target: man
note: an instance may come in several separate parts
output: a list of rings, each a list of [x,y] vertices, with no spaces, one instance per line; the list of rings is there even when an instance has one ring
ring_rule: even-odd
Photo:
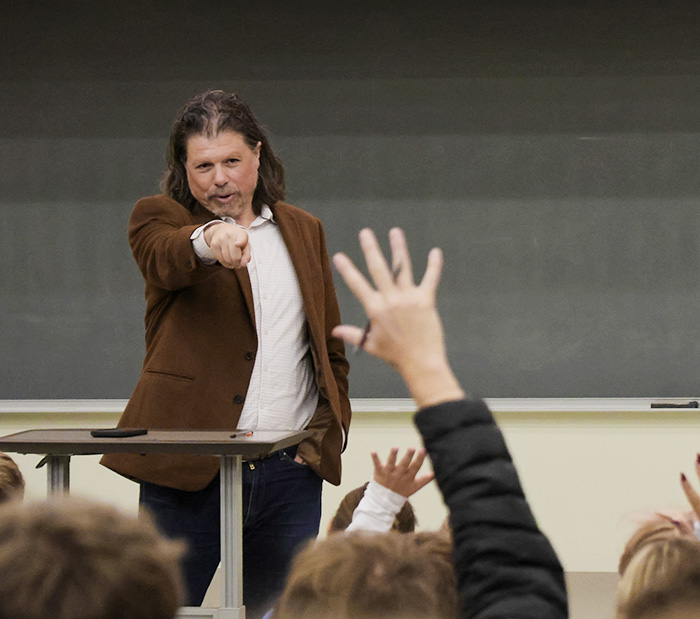
[[[183,550],[182,545],[164,538],[147,517],[136,518],[123,514],[113,507],[70,497],[64,497],[38,503],[7,502],[0,507],[0,614],[3,619],[75,619],[173,619],[182,600],[182,581],[178,562]]]
[[[213,90],[194,97],[180,112],[171,132],[163,194],[143,199],[136,204],[129,223],[129,243],[146,283],[146,355],[140,379],[120,421],[120,425],[164,429],[307,429],[313,433],[297,447],[243,466],[243,530],[244,600],[250,617],[265,610],[282,587],[290,560],[299,543],[318,534],[322,478],[334,484],[340,483],[340,456],[347,434],[351,415],[347,391],[348,366],[342,341],[330,333],[340,320],[323,230],[319,219],[285,203],[284,172],[261,127],[246,104],[235,95]],[[186,538],[190,549],[184,565],[189,605],[200,604],[219,561],[219,464],[216,458],[181,455],[121,455],[104,455],[104,465],[141,483],[140,502],[153,513],[159,526],[170,536]]]
[[[393,269],[389,268],[372,231],[362,230],[360,239],[373,287],[344,254],[337,254],[333,261],[349,287],[363,305],[372,324],[369,333],[350,325],[336,327],[334,334],[391,364],[401,375],[420,409],[413,419],[431,459],[435,477],[449,511],[454,548],[453,559],[462,606],[460,616],[475,619],[564,619],[568,617],[567,598],[562,567],[551,545],[535,522],[501,433],[484,402],[466,397],[448,362],[442,324],[436,308],[436,294],[443,262],[439,249],[430,251],[426,273],[418,286],[414,284],[410,258],[403,233],[398,228],[390,231]],[[347,538],[332,536],[325,542],[307,550],[296,559],[284,592],[272,615],[273,619],[342,617],[346,619],[430,617],[436,619],[453,615],[440,604],[449,594],[434,595],[441,569],[418,556],[405,563],[407,555],[395,552],[396,545],[360,535],[346,549],[342,547]],[[412,533],[395,538],[406,544]]]

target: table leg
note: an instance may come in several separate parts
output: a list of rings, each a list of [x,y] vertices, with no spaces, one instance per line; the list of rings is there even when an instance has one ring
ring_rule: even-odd
[[[46,455],[47,473],[47,493],[49,497],[64,494],[68,494],[70,485],[70,455]]]
[[[222,605],[217,616],[220,619],[245,619],[245,609],[243,605],[242,526],[242,457],[238,455],[230,456],[221,456],[221,558],[223,582]]]

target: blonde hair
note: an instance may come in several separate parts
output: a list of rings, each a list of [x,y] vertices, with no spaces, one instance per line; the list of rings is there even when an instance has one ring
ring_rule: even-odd
[[[14,460],[4,452],[0,452],[0,504],[9,500],[16,499],[23,499],[25,487],[25,482],[23,476]]]
[[[674,517],[661,513],[655,513],[649,517],[640,525],[627,542],[619,560],[618,571],[620,575],[624,574],[631,560],[642,548],[651,543],[678,538],[696,539],[691,519],[684,513]]]
[[[648,543],[632,557],[619,583],[618,590],[617,615],[618,619],[651,619],[664,615],[672,618],[674,611],[693,609],[700,616],[700,542],[688,538],[676,537],[676,538]]]
[[[273,614],[274,619],[317,619],[331,617],[335,619],[449,619],[458,616],[459,606],[456,578],[452,562],[452,545],[445,536],[435,533],[390,533],[384,534],[355,533],[346,535],[333,535],[321,541],[309,545],[295,558],[283,593]]]
[[[160,535],[150,519],[127,516],[113,507],[71,498],[61,498],[33,504],[10,501],[0,507],[0,616],[4,619],[73,619],[78,616],[82,619],[172,619],[183,599],[179,561],[183,548],[181,544],[167,540]]]

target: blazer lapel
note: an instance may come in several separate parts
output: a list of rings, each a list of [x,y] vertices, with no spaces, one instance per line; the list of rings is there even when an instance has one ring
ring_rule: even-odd
[[[254,307],[252,288],[248,271],[249,270],[245,267],[232,269],[238,279],[244,297],[254,331],[256,329],[256,325]]]

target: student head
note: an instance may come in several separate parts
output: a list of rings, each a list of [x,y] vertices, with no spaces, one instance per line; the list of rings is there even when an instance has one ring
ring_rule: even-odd
[[[695,539],[677,538],[653,542],[644,546],[632,558],[620,581],[618,591],[617,619],[688,619],[700,617],[700,543]]]
[[[0,507],[0,615],[3,619],[129,619],[173,619],[182,600],[179,560],[182,551],[181,544],[163,539],[149,519],[127,516],[112,507],[70,498],[62,498],[39,503],[8,502]]]
[[[200,136],[211,138],[227,132],[238,134],[249,149],[259,153],[258,181],[252,200],[255,214],[259,215],[263,203],[271,205],[285,198],[284,169],[279,159],[275,156],[263,127],[254,116],[250,107],[235,94],[216,90],[211,90],[194,96],[180,111],[172,127],[167,156],[168,168],[162,183],[162,190],[172,198],[189,209],[193,209],[197,201],[190,189],[186,165],[190,138]]]
[[[650,543],[672,539],[681,538],[695,539],[694,529],[690,518],[682,513],[674,517],[661,513],[655,513],[639,525],[626,544],[619,561],[618,572],[623,575],[632,558],[643,548]]]
[[[0,452],[0,504],[9,500],[16,499],[20,500],[24,497],[25,482],[23,476],[14,460],[7,454]]]
[[[345,531],[352,521],[353,514],[363,497],[369,482],[363,485],[347,493],[340,503],[335,514],[329,523],[328,529],[328,533]],[[414,511],[409,501],[406,501],[396,516],[391,530],[401,533],[414,532],[416,525],[416,519]]]
[[[303,617],[309,619],[333,618],[338,619],[445,619],[458,616],[459,605],[455,575],[452,560],[452,546],[446,537],[435,533],[405,534],[356,534],[333,535],[321,541],[308,545],[294,560],[285,588],[273,615],[274,619],[287,619]]]

